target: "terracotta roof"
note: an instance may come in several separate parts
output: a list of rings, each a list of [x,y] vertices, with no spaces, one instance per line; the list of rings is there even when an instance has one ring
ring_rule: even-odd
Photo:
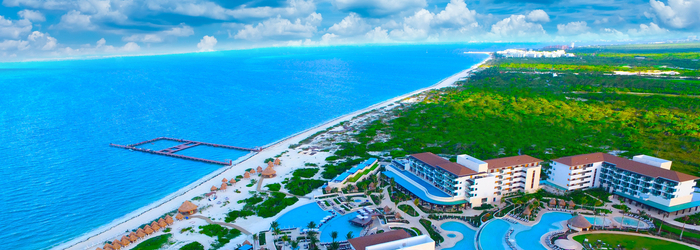
[[[349,239],[349,242],[355,250],[365,250],[366,247],[388,242],[394,241],[411,237],[406,231],[402,230],[395,230],[372,235],[355,238]]]
[[[690,175],[671,170],[669,170],[619,157],[605,153],[590,153],[592,154],[587,154],[564,157],[552,160],[554,161],[569,166],[575,166],[601,162],[607,162],[613,164],[618,168],[646,176],[655,178],[659,177],[675,181],[681,182],[700,179],[700,177]]]
[[[183,203],[179,208],[178,211],[181,212],[188,212],[193,211],[197,209],[197,206],[188,200],[184,202]]]
[[[521,155],[517,156],[507,157],[485,160],[488,165],[488,169],[497,169],[514,166],[533,163],[538,163],[544,161],[539,159],[532,157],[528,155]]]
[[[458,176],[466,176],[476,174],[476,172],[464,166],[457,163],[451,162],[430,152],[423,152],[425,153],[412,154],[410,156],[424,163],[433,167],[438,167]]]
[[[592,226],[590,222],[589,221],[585,219],[585,217],[580,214],[568,220],[568,225],[578,228],[589,228]]]

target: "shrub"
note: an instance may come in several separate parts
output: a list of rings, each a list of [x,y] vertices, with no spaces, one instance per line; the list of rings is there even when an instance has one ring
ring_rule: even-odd
[[[154,250],[162,248],[169,240],[172,235],[170,234],[164,234],[146,240],[142,242],[133,248],[135,250]]]
[[[196,241],[195,241],[186,245],[179,249],[182,250],[204,250],[204,246],[200,243]]]
[[[305,195],[322,186],[327,181],[312,179],[302,179],[298,177],[293,177],[285,184],[285,188],[292,194],[301,196]]]
[[[265,218],[273,217],[285,208],[292,205],[298,201],[298,197],[292,197],[286,198],[285,194],[277,192],[272,192],[270,196],[263,202],[255,208],[255,210],[258,216]]]
[[[229,212],[228,211],[226,218],[225,217],[225,222],[230,223],[230,222],[234,222],[237,218],[241,217],[246,218],[247,216],[251,216],[256,214],[252,211],[242,210],[244,211],[234,210]]]
[[[266,187],[271,191],[279,191],[281,188],[281,184],[279,183],[271,183],[273,184],[268,184],[264,186]]]
[[[314,168],[300,168],[302,169],[297,169],[293,172],[293,176],[296,177],[310,178],[314,176],[319,170],[320,169]]]

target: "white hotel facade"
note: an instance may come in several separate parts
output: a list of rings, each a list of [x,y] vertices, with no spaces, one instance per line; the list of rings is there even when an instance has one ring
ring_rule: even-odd
[[[671,170],[671,161],[644,155],[634,156],[632,160],[627,159],[604,153],[587,154],[565,157],[552,160],[552,166],[548,181],[562,189],[569,190],[574,190],[600,187],[611,193],[613,193],[666,212],[673,212],[684,209],[688,209],[700,205],[698,201],[693,200],[694,188],[698,177]]]

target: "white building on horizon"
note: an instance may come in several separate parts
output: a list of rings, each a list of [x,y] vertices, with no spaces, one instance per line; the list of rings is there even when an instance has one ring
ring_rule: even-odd
[[[563,50],[549,51],[536,51],[532,50],[510,49],[505,50],[496,52],[496,54],[509,58],[547,58],[570,57],[574,57],[575,55],[571,53],[567,53]]]

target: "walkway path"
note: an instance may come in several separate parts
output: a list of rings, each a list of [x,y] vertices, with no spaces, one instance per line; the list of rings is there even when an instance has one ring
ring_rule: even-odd
[[[202,219],[206,221],[207,223],[212,224],[216,224],[220,225],[234,228],[239,230],[244,234],[248,235],[252,235],[252,233],[241,227],[234,224],[221,222],[216,222],[206,217],[199,215],[190,215],[190,217],[195,218]]]
[[[661,237],[652,235],[635,233],[629,232],[607,231],[589,231],[587,232],[580,232],[568,235],[567,238],[572,241],[576,242],[582,247],[580,243],[579,243],[573,239],[574,236],[590,234],[616,234],[627,235],[643,237],[653,238],[672,242],[684,245],[691,247],[695,249],[700,249],[700,247],[684,242],[676,240]]]

